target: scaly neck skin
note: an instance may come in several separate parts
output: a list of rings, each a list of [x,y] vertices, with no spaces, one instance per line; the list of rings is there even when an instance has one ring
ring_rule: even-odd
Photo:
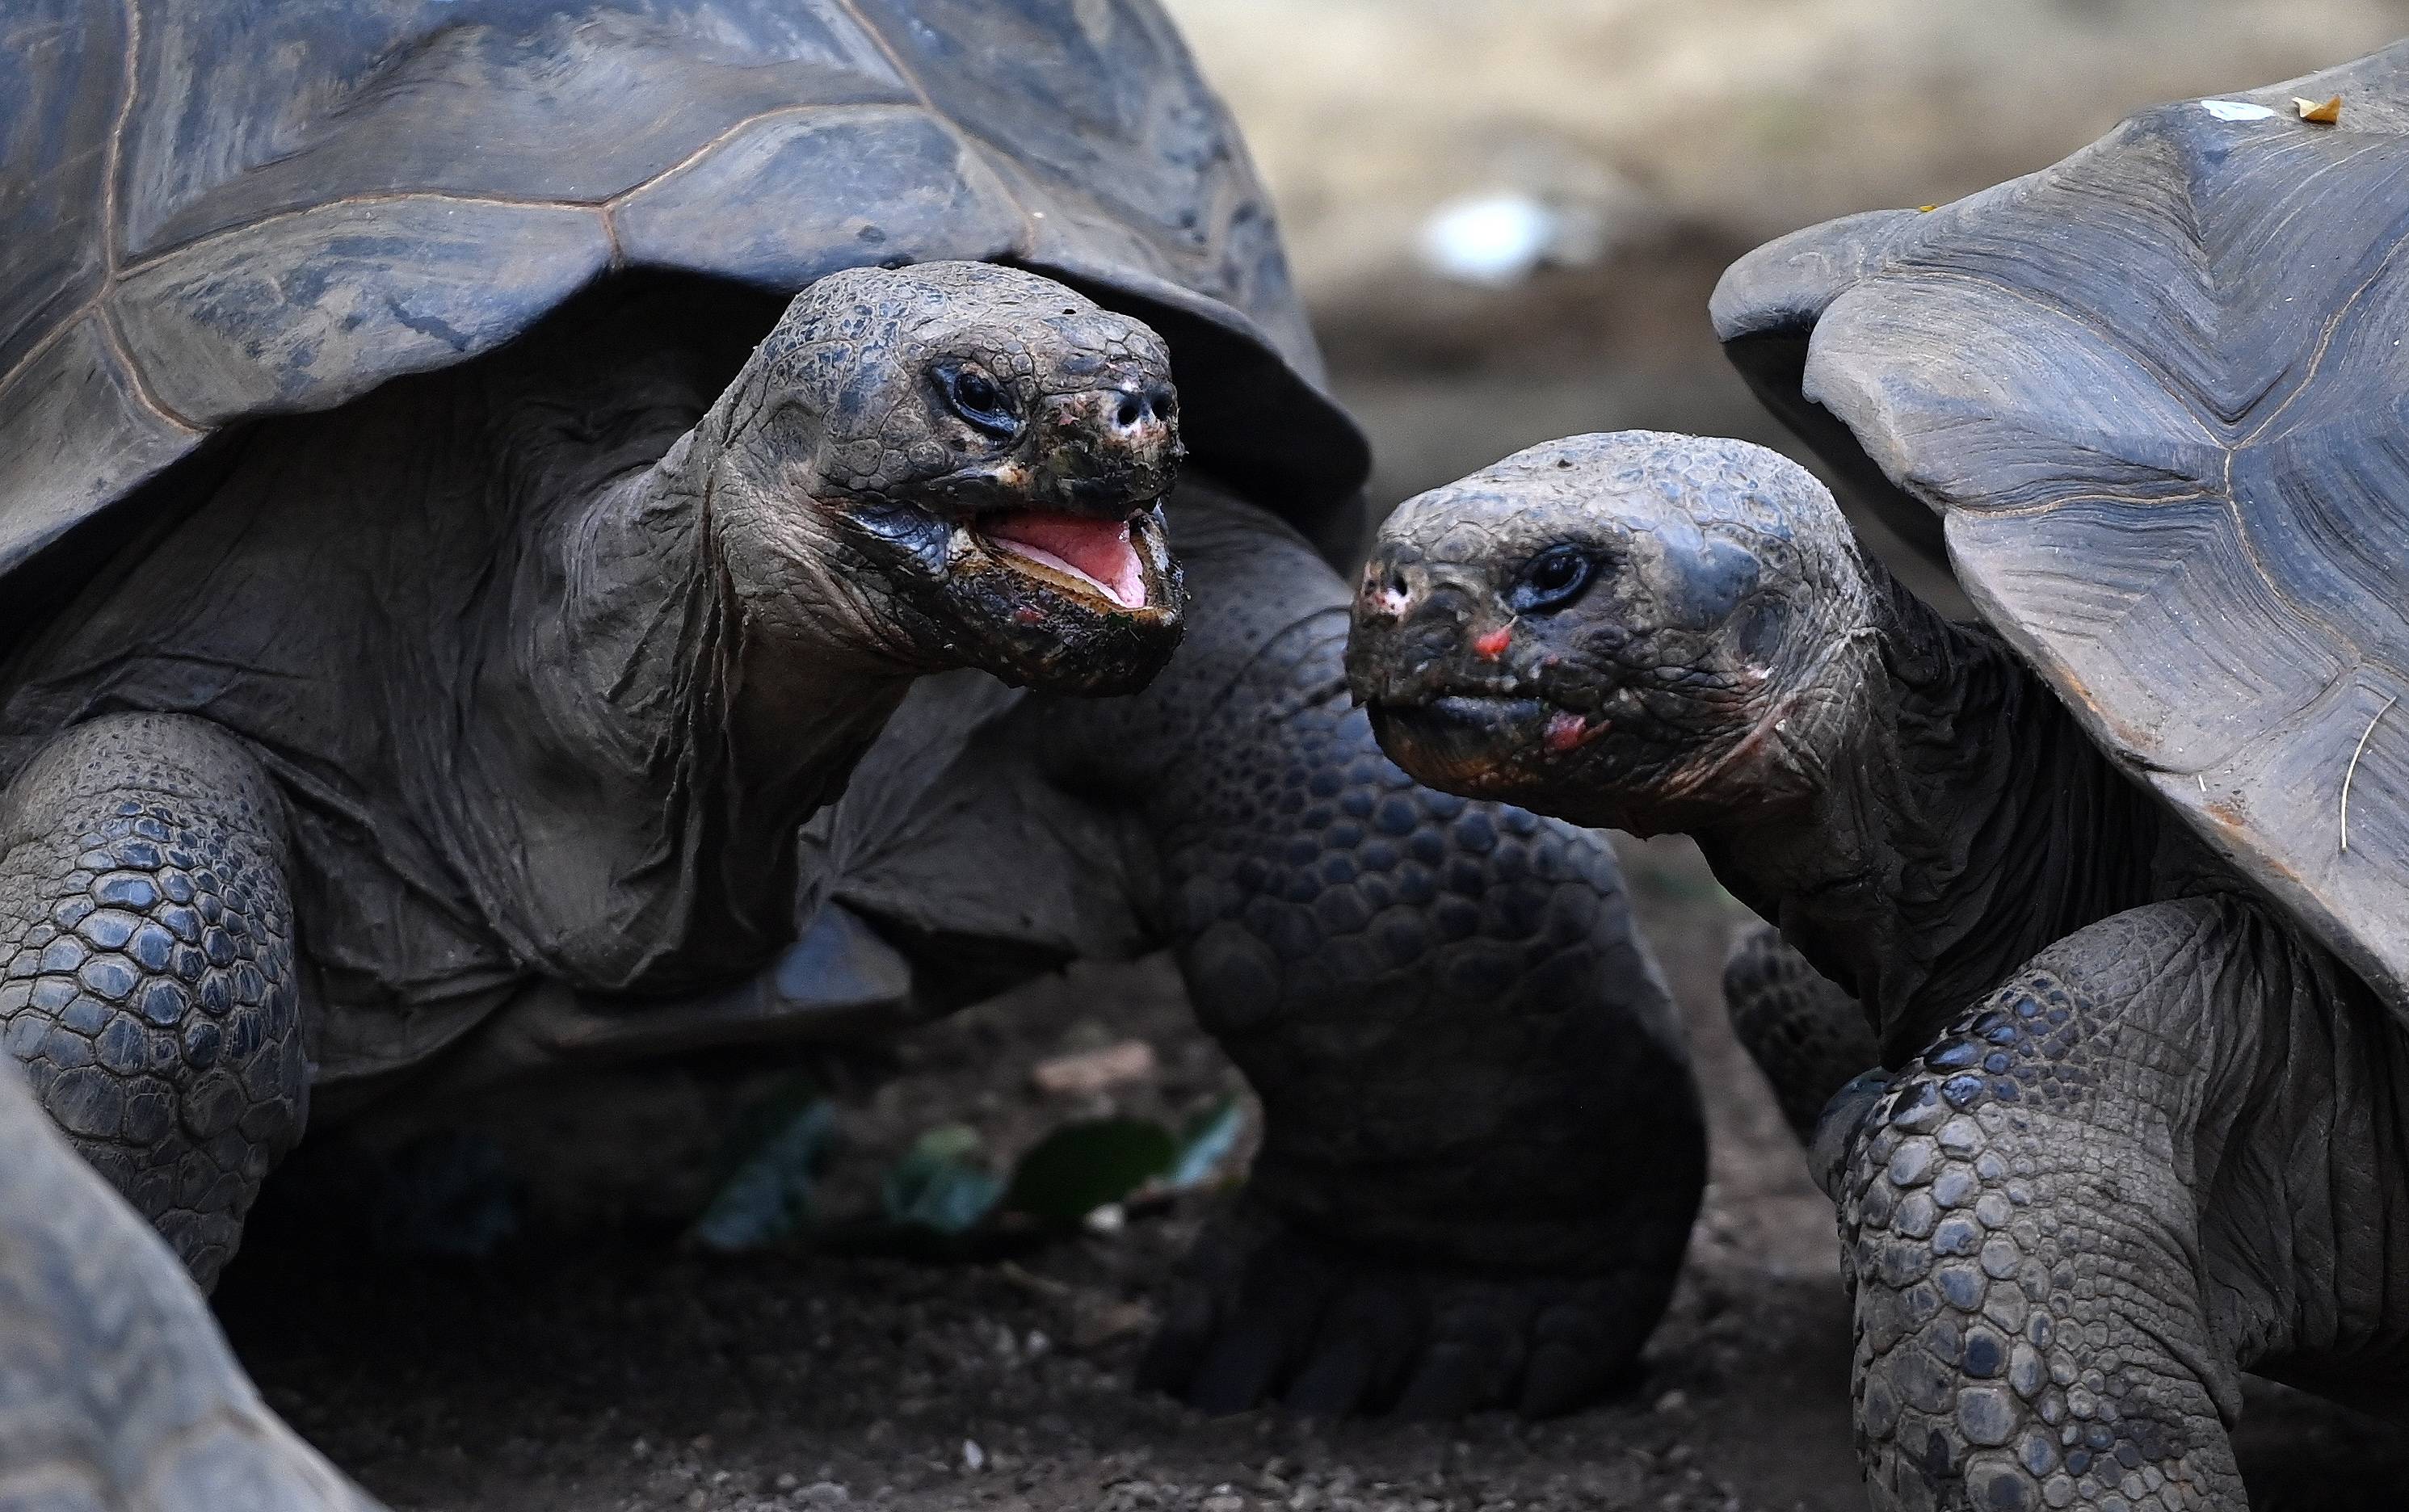
[[[775,591],[745,591],[729,570],[718,514],[743,482],[724,462],[716,410],[647,468],[599,456],[583,482],[571,481],[541,511],[503,623],[518,626],[487,709],[504,711],[524,807],[525,881],[536,900],[522,945],[579,986],[602,990],[677,991],[739,975],[790,937],[798,826],[841,793],[853,767],[904,696],[916,670],[875,641],[877,619],[829,539],[808,539],[825,521],[800,510]]]
[[[1825,666],[1828,713],[1807,736],[1806,767],[1819,776],[1807,795],[1776,814],[1693,830],[1719,878],[1738,897],[1775,920],[1818,968],[1858,993],[1896,1064],[2041,948],[2077,928],[2154,898],[2161,820],[2149,796],[2113,769],[2046,686],[1990,635],[1951,625],[1868,563],[1870,633]]]

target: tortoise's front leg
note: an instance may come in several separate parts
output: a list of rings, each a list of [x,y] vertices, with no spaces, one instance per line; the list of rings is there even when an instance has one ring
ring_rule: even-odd
[[[34,1094],[78,1149],[166,1237],[205,1289],[236,1249],[243,1218],[268,1169],[300,1134],[307,1095],[281,797],[250,752],[224,731],[194,718],[122,713],[74,727],[39,754],[0,797],[0,1047],[23,1065]]]
[[[112,715],[73,728],[46,748],[0,797],[0,1506],[54,1512],[323,1512],[369,1504],[265,1407],[230,1356],[199,1292],[234,1251],[243,1217],[267,1167],[299,1133],[305,1087],[280,797],[246,749],[217,727],[180,716]]]
[[[1880,1048],[1864,1012],[1854,998],[1823,976],[1770,926],[1756,925],[1736,938],[1723,974],[1726,1011],[1734,1035],[1772,1087],[1786,1122],[1810,1150],[1828,1103],[1855,1078],[1880,1066]]]
[[[30,1095],[15,1063],[0,1063],[0,1506],[26,1512],[372,1512],[373,1504],[274,1416],[242,1375],[181,1261],[65,1142]]]
[[[1260,510],[1191,490],[1175,501],[1171,522],[1194,597],[1187,640],[1171,667],[1143,696],[1050,710],[1059,757],[1086,791],[1105,786],[1143,815],[1164,932],[1177,952],[1199,1014],[1262,1096],[1269,1126],[1244,1210],[1205,1240],[1146,1375],[1207,1409],[1239,1410],[1269,1396],[1320,1413],[1388,1406],[1435,1415],[1507,1403],[1537,1415],[1572,1407],[1628,1366],[1667,1302],[1703,1182],[1702,1120],[1681,1032],[1662,981],[1637,937],[1612,855],[1603,838],[1496,804],[1469,802],[1421,787],[1382,756],[1341,674],[1349,588],[1299,538]]]
[[[2229,1438],[2244,1367],[2312,1378],[2398,1379],[2402,1318],[2381,1281],[2409,1239],[2395,1081],[2403,1064],[2399,1030],[2365,991],[2244,902],[2225,899],[2149,904],[2089,927],[2044,952],[1897,1075],[1854,1129],[1839,1191],[1846,1272],[1855,1293],[1858,1437],[1876,1506],[2233,1511],[2245,1505]]]

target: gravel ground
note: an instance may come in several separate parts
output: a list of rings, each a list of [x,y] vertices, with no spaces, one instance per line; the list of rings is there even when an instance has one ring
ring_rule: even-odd
[[[1307,1423],[1264,1412],[1212,1421],[1129,1388],[1132,1365],[1163,1295],[1162,1281],[1213,1198],[1012,1256],[943,1264],[796,1255],[723,1260],[680,1252],[665,1214],[691,1210],[734,1076],[724,1069],[596,1083],[516,1098],[514,1117],[485,1116],[538,1192],[535,1231],[488,1262],[381,1257],[322,1222],[325,1200],[270,1210],[220,1294],[230,1334],[276,1406],[399,1512],[607,1512],[793,1509],[1093,1508],[1101,1512],[1501,1512],[1587,1508],[1836,1509],[1858,1507],[1845,1400],[1847,1329],[1827,1216],[1762,1087],[1724,1031],[1712,985],[1735,911],[1682,842],[1628,846],[1635,894],[1688,1014],[1714,1128],[1712,1182],[1681,1287],[1635,1390],[1585,1412],[1534,1427],[1496,1414],[1458,1424]],[[1214,1046],[1189,1024],[1175,978],[1160,959],[1043,983],[916,1035],[888,1063],[823,1067],[844,1110],[832,1187],[857,1191],[923,1128],[963,1120],[1007,1155],[1067,1116],[1108,1110],[1169,1116],[1208,1102],[1237,1084]],[[2254,1418],[2252,1467],[2263,1505],[2389,1508],[2409,1452],[2384,1447],[2384,1431],[2296,1398],[2271,1396]],[[1029,1074],[1038,1061],[1133,1037],[1155,1048],[1157,1077],[1086,1098],[1041,1094]]]

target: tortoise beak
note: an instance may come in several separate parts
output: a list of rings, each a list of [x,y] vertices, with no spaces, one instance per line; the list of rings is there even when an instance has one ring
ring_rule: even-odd
[[[1029,490],[1032,502],[1069,511],[1119,520],[1171,491],[1186,454],[1178,433],[1176,393],[1165,379],[1139,377],[1046,398],[1032,420],[1033,445],[1028,449]]]
[[[1186,600],[1181,576],[1160,507],[1148,505],[1125,521],[1111,522],[1052,511],[1010,511],[982,516],[975,526],[955,526],[946,590],[986,650],[978,664],[1009,683],[1092,695],[1123,694],[1142,689],[1168,660],[1181,636]]]
[[[1364,569],[1356,599],[1346,664],[1351,692],[1359,704],[1398,706],[1421,705],[1449,695],[1480,691],[1484,684],[1501,681],[1506,670],[1496,658],[1479,655],[1477,648],[1491,621],[1506,622],[1480,571],[1471,567],[1429,558],[1408,542],[1382,541]]]

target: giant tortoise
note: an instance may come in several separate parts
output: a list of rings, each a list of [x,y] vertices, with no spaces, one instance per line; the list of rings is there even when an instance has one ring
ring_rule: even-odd
[[[1833,498],[1800,467],[1743,443],[1639,432],[1541,445],[1408,505],[1386,527],[1362,588],[1350,669],[1386,748],[1425,781],[1583,820],[1695,834],[1726,885],[1864,1008],[1886,1068],[1851,1081],[1824,1114],[1813,1153],[1839,1211],[1854,1304],[1858,1445],[1881,1507],[2240,1508],[2231,1439],[2245,1369],[2397,1414],[2409,1392],[2409,480],[2398,434],[2409,327],[2409,46],[2359,62],[2264,91],[2153,108],[2057,166],[1941,209],[1858,216],[1772,243],[1728,272],[1713,315],[1742,361],[1901,528],[1941,544],[1981,622],[1944,620],[1860,551]],[[1834,1002],[1759,958],[1741,978],[1801,1009]],[[2339,124],[2311,114],[2339,94]]]
[[[275,1158],[312,1125],[547,1065],[790,1035],[883,992],[926,1013],[1080,955],[1174,948],[1202,1015],[1263,1094],[1268,1130],[1246,1204],[1202,1251],[1148,1371],[1203,1406],[1562,1409],[1626,1363],[1664,1305],[1702,1178],[1701,1129],[1679,1035],[1601,840],[1518,810],[1421,790],[1381,757],[1342,681],[1347,588],[1310,543],[1343,540],[1365,452],[1328,397],[1263,198],[1224,112],[1146,0],[357,1],[310,7],[194,0],[35,0],[0,17],[0,1039],[31,1078],[0,1077],[12,1160],[0,1192],[0,1495],[45,1506],[322,1506],[350,1495],[256,1404],[158,1245],[129,1242],[111,1188],[206,1285]],[[1190,473],[1164,503],[1183,431]]]

